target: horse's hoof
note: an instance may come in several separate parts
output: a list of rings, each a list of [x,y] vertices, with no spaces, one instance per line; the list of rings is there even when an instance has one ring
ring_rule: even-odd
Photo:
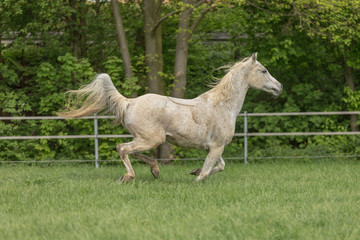
[[[155,178],[158,178],[159,176],[159,169],[150,169],[152,174]]]
[[[204,181],[205,177],[202,176],[198,176],[195,181],[198,182],[203,182]]]
[[[189,173],[196,176],[199,176],[201,171],[201,168],[198,168],[193,170]]]
[[[128,176],[124,175],[126,176],[121,176],[118,181],[120,183],[127,183],[131,181],[134,177]]]

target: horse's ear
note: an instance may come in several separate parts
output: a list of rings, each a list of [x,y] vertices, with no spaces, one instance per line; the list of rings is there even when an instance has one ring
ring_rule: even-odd
[[[257,52],[256,52],[252,54],[251,58],[254,64],[256,62],[257,58]]]

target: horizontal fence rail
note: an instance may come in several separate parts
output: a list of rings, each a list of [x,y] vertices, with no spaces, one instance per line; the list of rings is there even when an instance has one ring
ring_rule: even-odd
[[[318,116],[341,115],[360,115],[360,111],[336,111],[331,112],[298,112],[276,113],[249,113],[245,112],[238,115],[239,117],[243,117],[244,121],[244,133],[234,133],[234,137],[244,137],[244,157],[240,157],[236,159],[243,159],[246,164],[248,159],[285,158],[299,158],[299,156],[295,156],[263,157],[249,157],[248,154],[247,137],[258,137],[262,136],[266,137],[275,136],[313,136],[326,135],[330,136],[341,135],[360,135],[360,131],[350,132],[274,132],[260,133],[262,132],[252,133],[248,133],[248,117],[294,116]],[[20,140],[43,139],[94,139],[95,143],[95,160],[56,160],[56,162],[95,162],[96,167],[99,168],[99,162],[114,161],[119,161],[117,160],[100,160],[98,154],[98,139],[103,138],[133,138],[131,134],[112,135],[98,134],[98,119],[115,119],[115,116],[98,116],[95,114],[94,116],[90,116],[78,118],[76,119],[90,119],[94,120],[94,135],[61,135],[39,136],[0,136],[0,140]],[[50,116],[28,116],[22,117],[0,117],[0,121],[30,120],[66,120],[62,117]],[[7,163],[22,162],[39,162],[37,161],[6,161]],[[188,159],[180,159],[183,160],[201,160],[197,158],[190,158]],[[356,155],[347,155],[342,157],[360,157]],[[323,157],[341,157],[339,156],[322,156]],[[320,158],[320,156],[311,156],[315,158]],[[53,162],[51,161],[41,161],[44,162]],[[226,158],[227,159],[235,159],[236,158]]]
[[[130,134],[114,135],[116,134],[112,135],[58,135],[50,136],[52,135],[46,136],[0,136],[0,140],[21,140],[40,139],[73,139],[92,138],[131,138],[134,136]]]
[[[246,112],[238,114],[238,116],[281,116],[310,116],[323,115],[321,116],[330,115],[355,115],[353,114],[359,115],[360,113],[360,111],[333,111],[331,112],[287,112],[281,113],[283,112],[277,113],[248,113]]]
[[[360,133],[360,131],[356,131],[354,132],[283,132],[265,133],[235,133],[234,136],[250,136],[248,137],[255,136],[309,136],[328,135],[359,135]]]

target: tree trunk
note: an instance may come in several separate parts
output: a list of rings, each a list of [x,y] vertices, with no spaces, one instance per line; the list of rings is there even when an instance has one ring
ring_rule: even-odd
[[[352,91],[355,91],[354,76],[354,69],[346,64],[345,65],[345,73],[344,73],[346,81],[347,84]],[[358,119],[358,116],[356,115],[351,115],[350,123],[351,131],[358,131],[358,127],[356,123]]]
[[[188,56],[189,42],[195,30],[200,22],[207,13],[217,5],[213,5],[212,1],[204,1],[184,0],[183,3],[189,5],[189,7],[180,13],[179,20],[179,32],[177,36],[176,51],[175,61],[174,68],[174,84],[171,95],[178,98],[183,98],[185,93],[186,85],[186,80],[187,64]],[[198,16],[196,17],[193,16],[194,9],[202,6],[205,4],[206,6],[200,12]]]
[[[162,1],[156,0],[144,0],[143,2],[145,37],[146,67],[148,67],[146,79],[147,79],[148,92],[160,94],[164,94],[162,78],[160,74],[163,70],[162,43],[161,22],[167,17],[181,11],[175,11],[161,18],[161,13],[160,9]],[[183,98],[185,92],[187,63],[189,43],[192,33],[206,13],[212,9],[211,5],[212,1],[207,2],[205,1],[184,0],[183,4],[189,4],[188,8],[181,12],[179,22],[179,27],[180,31],[177,37],[176,53],[174,70],[175,80],[171,95],[175,97]],[[172,162],[170,156],[172,150],[169,144],[165,143],[158,148],[158,158],[162,159],[166,159],[166,163]],[[199,16],[191,23],[192,15],[194,8],[206,3],[208,7],[202,10]],[[195,2],[197,6],[190,6],[190,4],[194,4]]]
[[[86,18],[85,18],[87,10],[86,2],[85,1],[81,3],[80,4],[80,15],[79,24],[80,32],[79,30],[80,36],[80,55],[82,58],[86,58],[87,56],[87,36],[84,30],[84,29],[86,25]]]
[[[166,143],[162,144],[158,147],[157,156],[158,159],[162,159],[158,161],[162,162],[161,163],[169,165],[173,163],[173,154],[172,156],[173,149],[171,145],[165,142]]]
[[[80,33],[77,26],[77,18],[76,11],[73,11],[70,17],[71,28],[72,30],[72,45],[73,55],[77,58],[81,57],[80,56],[80,50],[79,52],[80,46]],[[77,8],[76,4],[76,0],[71,0],[69,1],[71,8],[75,9]]]
[[[132,68],[131,64],[131,60],[127,43],[125,35],[125,31],[123,25],[120,11],[119,6],[118,0],[112,0],[113,12],[114,17],[117,36],[117,39],[122,57],[123,63],[124,64],[125,76],[127,78],[132,78],[133,76]]]
[[[72,31],[72,39],[73,55],[77,58],[86,57],[87,53],[86,37],[86,33],[82,30],[86,25],[85,15],[87,10],[86,1],[83,0],[79,1],[74,0],[70,0],[69,2],[71,7],[76,10],[71,14],[70,19]]]
[[[149,94],[150,93],[154,93],[164,95],[164,89],[163,82],[161,74],[163,71],[162,39],[161,24],[158,24],[160,19],[161,9],[160,9],[162,1],[156,0],[144,0],[143,3],[144,24],[145,44],[145,60],[147,68],[146,79]],[[158,147],[157,154],[157,158],[162,159],[169,159],[171,147],[168,143],[164,143]],[[171,163],[171,161],[166,160],[162,160],[161,163]]]
[[[179,32],[177,36],[176,49],[176,53],[174,67],[174,85],[172,89],[171,96],[178,98],[184,98],[186,86],[186,80],[187,68],[188,56],[189,42],[191,38],[193,33],[201,20],[205,15],[211,8],[205,8],[200,14],[192,23],[193,11],[196,6],[191,6],[186,9],[180,13],[178,26]],[[165,146],[163,151],[170,155],[172,151],[171,146]],[[193,4],[197,1],[190,0],[184,0],[183,3],[186,4]],[[211,5],[210,2],[205,4]],[[171,159],[168,161],[172,161]]]
[[[172,89],[171,96],[179,98],[184,98],[186,83],[187,63],[188,55],[189,41],[191,36],[190,29],[190,23],[192,15],[192,8],[188,8],[180,13],[179,22],[179,32],[177,36],[176,51],[175,61],[174,66],[174,85]],[[167,145],[161,146],[162,150],[159,155],[159,158],[168,158],[166,163],[169,164],[173,161],[169,156],[171,156],[172,149],[171,145]],[[186,4],[190,3],[190,1],[186,0],[183,2]]]
[[[162,1],[156,0],[144,0],[143,3],[144,20],[145,40],[145,60],[147,68],[146,79],[148,90],[148,92],[160,94],[164,95],[163,84],[161,74],[163,71],[162,41],[161,24],[157,24],[160,18],[160,9]]]
[[[179,23],[179,32],[177,36],[176,51],[175,61],[174,68],[174,85],[172,91],[171,96],[179,98],[183,98],[184,96],[186,84],[186,79],[187,65],[188,55],[189,41],[191,37],[190,27],[190,23],[192,15],[192,8],[188,8],[180,14]],[[184,2],[187,3],[187,1]]]

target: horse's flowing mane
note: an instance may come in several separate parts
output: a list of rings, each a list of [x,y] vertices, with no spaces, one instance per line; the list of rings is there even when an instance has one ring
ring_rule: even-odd
[[[235,90],[234,87],[234,81],[233,76],[235,71],[238,71],[240,67],[241,68],[243,67],[243,63],[247,61],[249,58],[247,57],[238,62],[234,64],[231,64],[225,65],[217,69],[218,70],[223,69],[227,69],[227,72],[224,77],[220,78],[217,78],[213,77],[214,81],[208,84],[212,89],[205,93],[204,94],[212,93],[215,94],[215,103],[222,101],[226,102],[230,97],[230,93],[231,93]]]

